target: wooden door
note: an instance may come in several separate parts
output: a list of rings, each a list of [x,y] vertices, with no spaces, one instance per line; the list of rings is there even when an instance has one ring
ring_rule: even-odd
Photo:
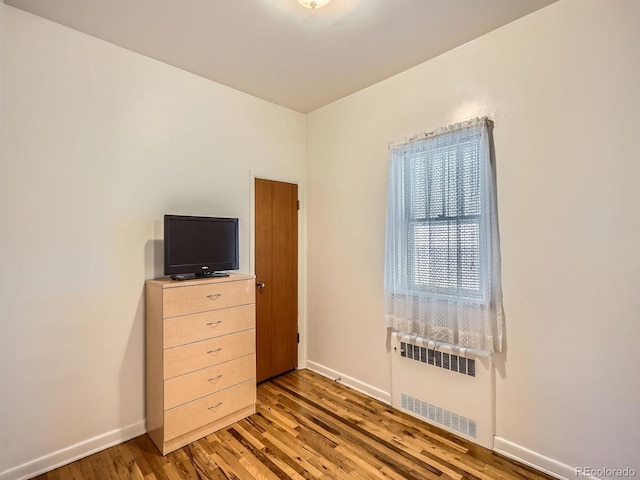
[[[256,296],[256,335],[257,381],[260,382],[291,370],[297,366],[298,348],[298,206],[297,185],[260,179],[255,179],[255,269],[257,285]]]

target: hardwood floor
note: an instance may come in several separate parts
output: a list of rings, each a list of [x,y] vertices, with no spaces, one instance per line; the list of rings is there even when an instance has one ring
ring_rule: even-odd
[[[359,479],[467,479],[500,480],[523,479],[535,480],[552,478],[413,418],[386,405],[307,370],[298,370],[259,385],[257,413],[251,417],[163,457],[159,453],[146,435],[131,440],[37,477],[41,480],[200,479]]]

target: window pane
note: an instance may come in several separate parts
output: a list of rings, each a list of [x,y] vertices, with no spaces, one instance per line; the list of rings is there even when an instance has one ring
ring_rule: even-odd
[[[446,163],[446,156],[441,150],[426,159],[428,171],[428,206],[427,206],[429,218],[438,218],[444,214],[444,203],[445,199],[447,166]]]
[[[479,255],[479,225],[477,221],[474,222],[459,224],[459,238],[460,254],[458,259],[460,267],[460,287],[466,289],[479,290],[479,264],[480,260]]]
[[[409,188],[407,189],[409,193],[409,207],[410,217],[418,219],[425,218],[426,213],[427,195],[427,165],[423,156],[411,158],[409,164],[409,174],[407,178],[409,179]]]
[[[413,247],[410,251],[410,264],[413,268],[412,279],[416,286],[430,287],[455,288],[455,284],[457,267],[456,262],[449,262],[456,244],[450,239],[450,229],[447,221],[436,224],[422,223],[412,225],[410,243]]]
[[[479,154],[477,142],[467,143],[461,146],[460,165],[460,189],[462,196],[462,208],[461,215],[477,215],[481,214],[480,190],[480,173]]]
[[[445,185],[444,207],[443,209],[448,217],[455,217],[462,214],[463,212],[462,202],[464,201],[463,192],[458,188],[459,178],[458,160],[456,148],[455,147],[447,149],[445,157],[446,161],[445,166],[445,178],[442,180]]]
[[[410,225],[409,252],[410,280],[413,284],[413,288],[428,290],[468,289],[471,296],[479,296],[479,230],[478,219],[461,221],[453,220],[434,222],[415,222]]]

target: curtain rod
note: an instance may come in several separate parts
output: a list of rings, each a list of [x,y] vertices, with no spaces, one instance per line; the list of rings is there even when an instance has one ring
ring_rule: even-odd
[[[444,134],[453,132],[467,128],[483,125],[487,125],[488,126],[493,125],[493,120],[486,116],[484,117],[478,117],[458,123],[443,127],[433,131],[420,133],[410,137],[404,137],[404,138],[393,142],[388,145],[389,150],[414,142],[431,138]]]

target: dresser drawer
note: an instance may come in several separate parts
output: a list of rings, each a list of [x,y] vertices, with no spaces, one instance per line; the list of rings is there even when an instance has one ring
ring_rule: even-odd
[[[166,380],[164,386],[165,409],[169,409],[233,386],[249,380],[255,381],[256,370],[255,355],[251,354],[220,364]]]
[[[165,441],[172,439],[217,420],[236,411],[253,404],[256,397],[256,384],[254,379],[175,408],[166,411],[164,415]]]
[[[163,354],[164,380],[218,364],[255,352],[255,329],[248,330],[172,348],[164,350]]]
[[[233,307],[190,315],[169,318],[164,320],[163,333],[164,348],[169,348],[206,339],[229,334],[234,332],[255,328],[255,304],[250,304],[238,307]]]
[[[177,316],[202,312],[240,305],[255,303],[255,290],[253,280],[243,280],[241,281],[218,282],[180,287],[168,288],[164,289],[163,300],[163,318],[168,318]]]

